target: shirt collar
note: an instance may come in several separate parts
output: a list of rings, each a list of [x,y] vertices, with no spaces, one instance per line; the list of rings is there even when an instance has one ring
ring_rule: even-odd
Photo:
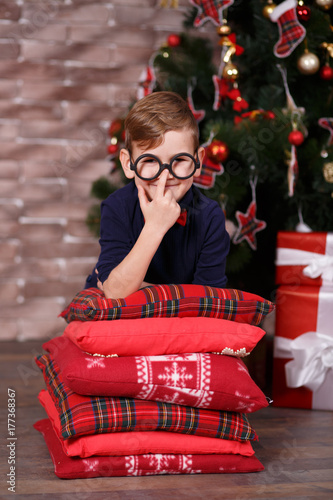
[[[181,209],[186,209],[188,210],[193,204],[193,186],[191,186],[188,191],[187,191],[183,197],[179,202]]]

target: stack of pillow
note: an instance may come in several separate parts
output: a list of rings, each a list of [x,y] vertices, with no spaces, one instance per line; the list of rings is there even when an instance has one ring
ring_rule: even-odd
[[[231,289],[222,289],[199,285],[154,285],[142,289],[123,299],[106,299],[100,290],[93,288],[79,292],[61,315],[68,323],[63,335],[42,345],[46,353],[37,357],[36,362],[43,373],[47,389],[40,392],[39,400],[49,416],[34,425],[42,433],[49,449],[57,476],[63,478],[79,478],[105,476],[129,476],[167,474],[248,472],[263,470],[263,466],[255,456],[251,443],[258,438],[246,415],[268,405],[267,399],[251,378],[241,358],[249,354],[266,332],[257,326],[274,307],[272,303],[254,294]]]

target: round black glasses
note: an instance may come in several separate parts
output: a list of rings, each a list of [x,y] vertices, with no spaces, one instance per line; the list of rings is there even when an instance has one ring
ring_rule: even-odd
[[[180,153],[171,158],[170,163],[164,163],[156,156],[152,154],[144,154],[139,156],[133,163],[131,158],[131,154],[129,150],[130,158],[130,169],[133,170],[138,177],[143,180],[153,180],[160,176],[161,172],[165,169],[168,169],[171,174],[176,178],[182,180],[192,177],[197,169],[200,168],[200,161],[190,154],[188,153]]]

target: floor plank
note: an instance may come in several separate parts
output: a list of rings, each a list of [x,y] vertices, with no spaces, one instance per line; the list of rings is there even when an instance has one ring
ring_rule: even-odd
[[[35,355],[42,352],[41,344],[38,340],[23,343],[5,342],[0,345],[1,403],[2,454],[6,459],[0,463],[1,487],[1,500],[13,499],[13,493],[7,491],[6,478],[8,471],[6,442],[7,434],[7,388],[16,389],[16,421],[17,451],[16,462],[17,469],[15,498],[26,499],[93,500],[98,499],[131,500],[197,499],[214,500],[228,499],[239,500],[252,498],[257,499],[333,499],[333,412],[328,412],[270,407],[248,416],[259,437],[259,442],[254,443],[255,454],[265,467],[265,471],[250,474],[158,476],[131,478],[102,478],[71,480],[58,480],[53,471],[53,465],[42,436],[32,428],[34,422],[46,416],[37,399],[39,391],[45,388],[41,373],[33,361]]]

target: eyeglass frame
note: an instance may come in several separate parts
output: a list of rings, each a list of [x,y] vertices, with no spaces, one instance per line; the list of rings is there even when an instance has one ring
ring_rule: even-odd
[[[145,153],[139,156],[133,163],[131,156],[131,151],[127,150],[129,154],[130,164],[130,170],[134,171],[135,173],[141,180],[148,181],[154,180],[160,176],[163,170],[167,169],[172,176],[180,180],[184,180],[188,179],[194,175],[196,171],[200,168],[201,164],[198,155],[198,150],[197,148],[194,154],[197,154],[197,159],[189,153],[178,153],[172,157],[169,163],[163,163],[157,156],[153,154]],[[177,158],[182,156],[186,156],[192,159],[195,166],[193,173],[185,177],[180,177],[174,174],[172,170],[172,164]],[[148,178],[142,177],[137,171],[137,165],[140,160],[145,157],[149,157],[157,160],[157,161],[160,166],[158,173],[152,177]]]

